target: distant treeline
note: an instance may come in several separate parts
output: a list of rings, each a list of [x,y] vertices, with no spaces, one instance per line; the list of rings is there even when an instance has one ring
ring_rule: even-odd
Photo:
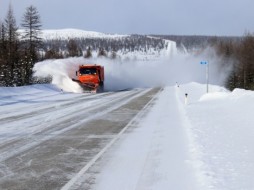
[[[231,42],[236,43],[242,40],[242,37],[237,37],[219,36],[208,36],[190,35],[180,35],[182,36],[176,35],[152,35],[159,38],[161,38],[171,40],[176,42],[178,50],[179,49],[190,51],[194,49],[204,49],[210,46],[219,41],[224,42]]]
[[[231,40],[223,41],[219,40],[215,41],[212,45],[216,50],[217,54],[222,57],[224,66],[228,66],[232,67],[232,69],[227,81],[226,86],[228,89],[232,90],[235,88],[241,88],[249,90],[254,90],[254,35],[248,34],[241,38],[238,38],[238,40]]]
[[[91,51],[97,51],[99,56],[105,56],[110,58],[114,58],[117,52],[121,51],[122,53],[127,52],[141,51],[146,52],[152,49],[156,51],[159,51],[165,48],[165,40],[157,38],[152,38],[142,35],[131,35],[127,37],[115,38],[80,38],[64,39],[44,40],[43,43],[42,51],[46,53],[40,58],[44,59],[55,58],[63,58],[77,56],[83,56],[87,58],[91,56]]]
[[[177,46],[178,50],[185,52],[201,51],[208,47],[213,47],[216,51],[217,55],[222,58],[223,62],[220,67],[231,67],[232,70],[225,86],[230,89],[239,88],[250,89],[254,90],[254,36],[250,34],[240,37],[227,37],[205,36],[188,36],[166,35],[153,35],[153,37],[144,35],[131,35],[127,37],[115,38],[104,38],[90,39],[84,38],[64,39],[44,40],[40,38],[41,28],[42,27],[39,14],[35,6],[28,6],[23,16],[21,25],[26,31],[20,35],[18,29],[11,6],[10,6],[6,17],[2,23],[0,20],[0,86],[19,86],[32,84],[39,81],[32,77],[33,72],[32,69],[35,63],[47,59],[55,59],[79,56],[83,56],[87,59],[95,55],[91,53],[97,51],[97,56],[104,56],[113,59],[118,57],[117,52],[125,53],[137,51],[138,52],[160,51],[166,48],[165,39],[175,41]],[[49,82],[47,80],[38,82]]]

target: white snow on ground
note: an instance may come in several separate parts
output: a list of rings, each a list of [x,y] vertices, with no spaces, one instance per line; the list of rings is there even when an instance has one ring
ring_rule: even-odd
[[[239,189],[250,190],[254,189],[254,183],[253,179],[254,173],[254,130],[253,126],[254,120],[253,114],[254,110],[254,92],[237,89],[230,92],[219,86],[209,86],[210,93],[206,95],[206,85],[195,83],[189,83],[178,87],[167,87],[156,97],[154,105],[150,107],[145,117],[140,119],[138,126],[129,129],[103,157],[103,163],[93,188],[106,190],[131,189],[182,189],[201,190],[205,189],[220,190],[234,190]],[[80,94],[64,93],[52,85],[33,85],[28,87],[0,88],[0,97],[1,117],[13,116],[17,113],[25,115],[28,109],[37,109],[42,106],[47,106],[47,101],[55,102],[55,106],[61,107],[59,100],[67,100],[80,96]],[[5,123],[0,129],[1,142],[15,135],[18,129]],[[35,129],[29,128],[30,125],[18,123],[18,126],[29,126],[27,127],[19,127],[18,131],[19,135],[23,133],[27,135]],[[40,117],[54,119],[51,113],[45,113]],[[184,93],[188,93],[188,105],[184,103]],[[29,123],[40,122],[39,117],[37,121],[22,120]],[[36,130],[40,130],[45,125],[38,125]],[[63,110],[67,113],[73,110]],[[61,116],[61,108],[58,112]]]
[[[55,86],[46,84],[47,85],[35,85],[19,87],[0,87],[0,106],[8,105],[25,102],[28,101],[32,101],[34,96],[35,99],[36,98],[52,96],[56,95],[60,93],[60,89],[59,89],[56,87]]]
[[[35,113],[41,109],[48,108],[60,108],[63,103],[70,102],[75,98],[80,97],[80,94],[76,94],[64,93],[59,89],[53,85],[46,84],[48,85],[35,85],[20,87],[0,87],[0,119],[1,123],[0,132],[0,143],[13,137],[16,135],[30,135],[32,132],[41,130],[41,128],[45,127],[45,122],[56,119],[60,116],[66,114],[72,110],[61,110],[53,115],[49,112],[44,113],[35,118],[35,117],[25,119],[21,121],[15,119],[18,115],[22,115],[31,114],[31,111]],[[10,123],[4,119],[9,117],[14,119]],[[0,158],[2,155],[0,153]]]
[[[254,117],[252,116],[254,109],[254,92],[237,89],[232,92],[226,92],[220,89],[219,91],[201,96],[199,100],[193,99],[191,103],[186,107],[187,115],[191,123],[190,131],[191,131],[193,140],[198,147],[196,151],[198,152],[198,159],[202,162],[206,169],[206,176],[209,176],[212,183],[212,189],[242,189],[249,190],[254,189],[254,183],[253,179],[254,173],[254,148],[253,144],[254,130]],[[195,84],[192,91],[198,91],[199,87]]]
[[[101,33],[92,31],[88,31],[76,29],[71,29],[60,29],[42,30],[41,33],[41,38],[45,40],[53,40],[58,39],[67,40],[75,38],[108,38],[106,39],[113,38],[123,38],[129,36],[127,35],[109,34]],[[24,29],[19,29],[18,31],[21,35],[24,33]]]

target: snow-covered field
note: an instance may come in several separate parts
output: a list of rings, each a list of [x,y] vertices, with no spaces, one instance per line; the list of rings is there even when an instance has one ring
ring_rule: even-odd
[[[253,179],[254,173],[254,149],[253,145],[254,129],[254,118],[252,115],[254,108],[253,99],[254,101],[254,92],[238,89],[236,89],[232,92],[228,92],[220,89],[200,97],[195,95],[194,95],[188,106],[186,106],[186,114],[190,123],[190,132],[193,145],[193,155],[195,155],[197,165],[201,170],[204,176],[210,181],[211,189],[243,189],[247,190],[254,189],[254,183]],[[191,93],[191,91],[197,92],[201,90],[202,86],[200,85],[194,85],[191,90],[188,85],[182,88]]]
[[[210,92],[206,94],[206,85],[197,83],[188,83],[177,86],[167,86],[156,96],[153,104],[144,118],[140,119],[138,126],[130,129],[103,155],[95,182],[92,186],[93,189],[113,190],[124,189],[128,190],[135,189],[171,189],[184,190],[189,189],[196,190],[211,189],[218,190],[241,189],[250,190],[254,189],[254,149],[253,145],[254,130],[253,126],[254,120],[252,114],[254,110],[254,92],[237,89],[230,92],[219,86],[210,86]],[[0,88],[0,96],[1,118],[8,116],[15,118],[16,113],[25,115],[28,110],[46,106],[49,102],[55,102],[55,107],[59,106],[59,115],[61,111],[61,104],[57,105],[57,101],[77,98],[81,94],[69,93],[63,93],[57,88],[52,85],[35,85],[30,87]],[[0,121],[6,123],[1,128],[1,142],[16,135],[17,129],[4,121]],[[29,135],[32,129],[25,127],[28,123],[18,123],[19,127],[18,134]],[[185,105],[185,93],[188,93],[188,101]],[[45,117],[57,117],[43,113]],[[33,122],[28,119],[23,122]]]

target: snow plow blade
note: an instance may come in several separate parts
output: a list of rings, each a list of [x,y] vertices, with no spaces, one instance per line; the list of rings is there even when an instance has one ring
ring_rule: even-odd
[[[83,92],[88,93],[96,93],[101,92],[100,86],[98,84],[88,83],[82,83],[81,81],[74,79],[72,79],[72,81],[77,82],[83,90]]]

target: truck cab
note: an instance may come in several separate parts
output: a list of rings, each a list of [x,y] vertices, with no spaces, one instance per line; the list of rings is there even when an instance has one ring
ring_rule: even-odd
[[[99,65],[94,64],[91,64],[87,65],[81,65],[79,66],[79,70],[77,71],[76,72],[77,79],[73,79],[73,81],[78,82],[82,88],[86,91],[96,92],[103,91],[104,83],[104,67]]]

